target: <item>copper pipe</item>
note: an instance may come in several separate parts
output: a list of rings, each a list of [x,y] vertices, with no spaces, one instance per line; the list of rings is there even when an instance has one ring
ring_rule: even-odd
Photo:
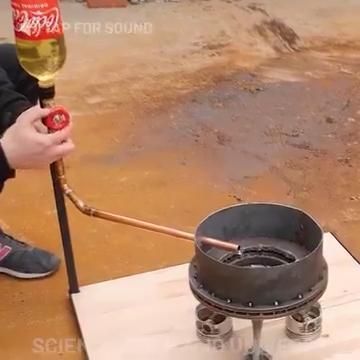
[[[163,226],[158,225],[151,223],[128,217],[115,214],[94,208],[87,205],[78,197],[67,183],[65,173],[64,164],[62,160],[56,161],[56,169],[59,182],[64,193],[76,207],[79,210],[84,214],[88,216],[95,217],[114,222],[132,226],[172,236],[183,239],[195,241],[195,236],[194,234]],[[220,249],[240,253],[240,249],[239,245],[207,237],[201,237],[199,240],[205,244]]]
[[[57,179],[63,192],[77,208],[79,210],[84,214],[88,216],[95,217],[114,222],[132,226],[143,229],[165,234],[171,236],[188,240],[195,241],[195,234],[190,233],[167,227],[154,224],[136,219],[115,214],[91,207],[84,203],[75,193],[67,183],[64,165],[62,158],[53,164],[54,166]],[[203,243],[213,247],[232,252],[241,253],[239,245],[207,237],[202,237],[198,239]],[[54,98],[50,98],[48,99],[43,99],[43,106],[49,108],[53,107],[55,104]]]

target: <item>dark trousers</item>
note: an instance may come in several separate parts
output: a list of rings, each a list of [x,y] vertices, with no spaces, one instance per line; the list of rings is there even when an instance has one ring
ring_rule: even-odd
[[[6,72],[9,79],[13,85],[15,89],[15,91],[23,95],[34,105],[36,105],[38,98],[38,91],[37,80],[32,77],[25,72],[20,65],[16,53],[16,49],[14,45],[10,44],[0,44],[0,65]]]

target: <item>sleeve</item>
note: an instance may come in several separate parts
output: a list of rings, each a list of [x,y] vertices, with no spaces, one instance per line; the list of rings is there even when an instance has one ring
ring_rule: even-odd
[[[5,130],[13,124],[21,113],[32,106],[30,102],[22,95],[15,91],[15,89],[4,70],[0,66],[0,130],[1,136],[5,131]],[[0,191],[3,189],[5,181],[15,177],[15,171],[10,168],[1,144],[0,145]]]
[[[4,186],[5,181],[9,179],[11,179],[15,177],[15,170],[11,168],[10,167],[6,158],[5,154],[1,145],[1,142],[0,145],[0,192],[1,192]]]
[[[21,94],[16,91],[13,84],[9,79],[4,69],[0,68],[0,130],[1,134],[10,126],[14,123],[19,115],[26,110],[33,105]]]

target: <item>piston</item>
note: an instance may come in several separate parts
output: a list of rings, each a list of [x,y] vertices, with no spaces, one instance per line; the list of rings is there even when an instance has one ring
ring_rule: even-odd
[[[313,341],[319,338],[321,334],[322,328],[322,315],[321,306],[318,302],[309,308],[301,311],[286,318],[286,333],[289,338],[295,341],[300,342],[308,342]]]
[[[201,342],[208,344],[214,347],[219,350],[223,348],[224,344],[230,339],[233,333],[233,326],[232,319],[221,314],[216,313],[205,306],[200,304],[195,308],[196,322],[196,332],[198,337]]]

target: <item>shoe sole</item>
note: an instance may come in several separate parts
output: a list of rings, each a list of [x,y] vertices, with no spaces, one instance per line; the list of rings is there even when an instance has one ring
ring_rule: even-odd
[[[52,274],[57,271],[57,269],[50,271],[50,272],[38,274],[34,273],[23,273],[19,272],[6,268],[4,268],[0,267],[0,273],[2,273],[16,278],[23,279],[34,279],[43,278],[48,276]]]

